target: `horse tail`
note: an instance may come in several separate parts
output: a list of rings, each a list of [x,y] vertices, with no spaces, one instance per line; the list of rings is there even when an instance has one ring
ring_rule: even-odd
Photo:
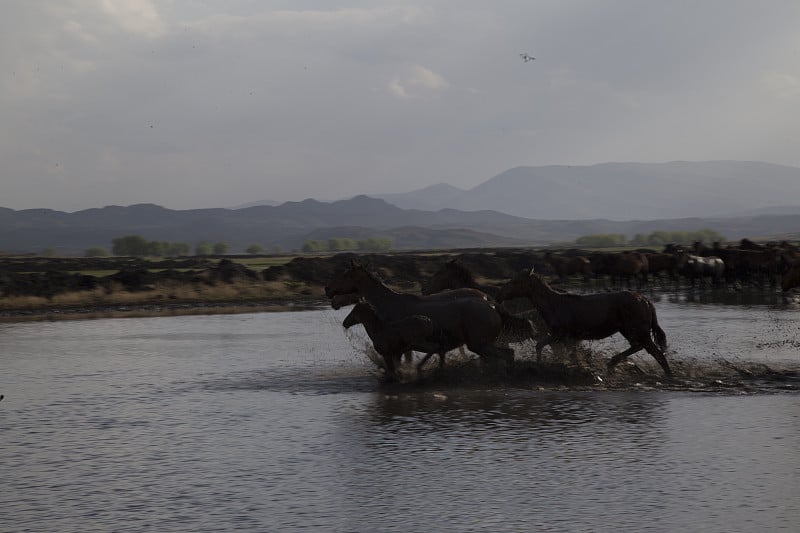
[[[667,339],[664,331],[658,323],[655,307],[652,302],[653,301],[648,300],[648,304],[651,312],[651,329],[656,345],[663,351],[665,351],[667,347]]]

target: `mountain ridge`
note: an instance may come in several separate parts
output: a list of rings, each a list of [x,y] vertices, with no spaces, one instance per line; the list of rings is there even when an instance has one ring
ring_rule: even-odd
[[[800,198],[800,168],[755,161],[716,160],[695,162],[675,161],[660,163],[601,163],[583,166],[576,165],[520,166],[511,168],[469,189],[449,188],[446,195],[437,196],[437,191],[428,187],[404,193],[371,195],[407,209],[424,208],[434,210],[448,207],[464,211],[487,209],[531,219],[588,219],[599,218],[615,220],[674,218],[697,216],[724,216],[751,210],[785,205],[787,197]]]

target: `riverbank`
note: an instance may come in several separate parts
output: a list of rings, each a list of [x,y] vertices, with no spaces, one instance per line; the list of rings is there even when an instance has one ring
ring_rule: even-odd
[[[129,318],[192,315],[232,314],[264,312],[303,311],[324,308],[330,304],[325,300],[317,298],[293,299],[272,299],[248,301],[205,301],[174,303],[159,303],[155,302],[131,304],[107,305],[88,305],[0,309],[0,323],[35,321],[72,320],[106,318]]]

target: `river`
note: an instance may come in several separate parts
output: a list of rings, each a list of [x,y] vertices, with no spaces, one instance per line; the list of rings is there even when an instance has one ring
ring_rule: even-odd
[[[797,375],[800,364],[800,307],[777,298],[660,296],[655,304],[670,341],[669,357],[688,386],[644,386],[635,382],[614,389],[563,387],[381,385],[362,349],[360,332],[345,335],[340,324],[348,310],[0,324],[0,464],[4,480],[0,495],[0,530],[5,531],[534,531],[796,531],[800,520],[800,398]],[[740,368],[765,368],[779,379],[732,385],[704,373],[722,359]],[[624,347],[621,338],[591,344],[599,352]],[[646,354],[632,358],[646,367]]]

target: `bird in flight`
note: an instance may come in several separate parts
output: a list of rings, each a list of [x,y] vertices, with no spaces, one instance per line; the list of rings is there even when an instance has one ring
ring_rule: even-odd
[[[526,63],[532,61],[536,59],[536,58],[528,54],[523,52],[524,53],[520,53],[520,56]]]

